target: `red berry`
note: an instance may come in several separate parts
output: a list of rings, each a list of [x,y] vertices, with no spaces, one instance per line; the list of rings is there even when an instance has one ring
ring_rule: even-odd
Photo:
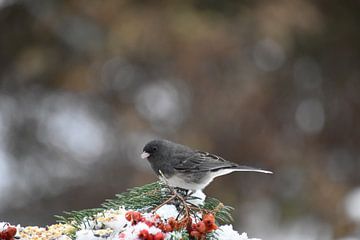
[[[209,214],[205,214],[203,217],[203,220],[212,221],[210,222],[215,222],[215,218],[213,214],[211,213],[207,213]]]
[[[173,227],[169,224],[165,224],[167,225],[164,225],[164,230],[162,231],[166,232],[170,232],[173,231]]]
[[[138,222],[141,220],[142,216],[140,212],[135,212],[137,211],[133,212],[133,220],[137,221]]]
[[[215,223],[215,219],[213,214],[209,213],[210,214],[206,214],[203,218],[203,221],[207,227],[208,227],[214,224]]]
[[[154,225],[154,223],[148,220],[145,220],[144,223],[150,227]]]
[[[177,224],[177,220],[176,222],[175,218],[172,217],[168,219],[168,223],[172,228],[176,228],[175,227]]]
[[[145,220],[145,218],[143,218],[140,212],[134,211],[128,211],[125,215],[126,220],[130,221],[131,223],[132,221],[132,225],[134,225],[141,221]]]
[[[139,238],[144,240],[148,240],[148,239],[150,235],[148,231],[149,230],[144,229],[140,231],[138,235]]]
[[[218,229],[218,226],[215,224],[211,224],[213,225],[207,226],[206,231],[209,232],[213,231],[214,230]]]
[[[197,223],[195,227],[197,231],[201,233],[205,233],[207,229],[204,222],[202,221],[201,221]]]
[[[8,228],[0,232],[0,239],[8,240],[12,240],[15,235],[16,235],[17,229],[14,227],[9,226]]]
[[[154,235],[154,240],[164,240],[165,238],[163,233],[159,232]]]
[[[13,227],[9,227],[8,226],[7,231],[9,235],[9,236],[14,237],[16,235],[17,229],[18,228]]]
[[[201,237],[201,233],[195,230],[194,230],[190,232],[190,236],[194,237],[195,239],[199,239]]]
[[[126,212],[125,216],[126,220],[131,221],[132,219],[132,211],[127,211],[129,212]]]

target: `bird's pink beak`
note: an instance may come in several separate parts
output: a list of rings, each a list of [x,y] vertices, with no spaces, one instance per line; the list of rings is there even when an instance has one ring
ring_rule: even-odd
[[[141,158],[144,159],[149,157],[151,155],[149,153],[144,151],[141,155]]]

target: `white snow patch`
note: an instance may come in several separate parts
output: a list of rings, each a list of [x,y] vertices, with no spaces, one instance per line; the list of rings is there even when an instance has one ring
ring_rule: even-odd
[[[240,235],[237,231],[234,230],[232,225],[222,225],[224,226],[220,226],[215,232],[215,233],[218,237],[218,240],[260,240],[262,239],[252,238],[248,238],[247,233],[245,233],[245,232]]]
[[[167,204],[159,208],[156,212],[160,217],[162,219],[168,219],[172,217],[176,218],[177,217],[179,213],[174,205]]]

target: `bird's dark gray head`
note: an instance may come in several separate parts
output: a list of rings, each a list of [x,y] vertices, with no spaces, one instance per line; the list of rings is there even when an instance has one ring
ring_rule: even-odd
[[[186,146],[169,141],[162,139],[159,140],[153,140],[147,143],[143,149],[143,153],[141,154],[141,158],[146,159],[149,161],[152,167],[156,172],[160,169],[165,171],[170,169],[162,169],[167,167],[171,168],[172,164],[179,162],[178,156],[185,157],[189,154],[193,154],[193,150]]]
[[[174,143],[171,142],[166,140],[152,140],[145,145],[143,149],[143,153],[141,155],[142,158],[146,158],[150,161],[153,159],[162,158],[167,156],[165,155],[168,155],[173,147]]]
[[[167,176],[172,174],[174,170],[173,169],[171,164],[172,156],[176,150],[178,144],[176,144],[166,140],[153,140],[149,142],[148,142],[143,149],[143,153],[141,154],[141,158],[145,159],[146,158],[149,162],[152,168],[158,176],[160,171]]]

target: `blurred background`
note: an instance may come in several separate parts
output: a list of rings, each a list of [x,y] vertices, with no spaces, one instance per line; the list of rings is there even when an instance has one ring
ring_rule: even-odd
[[[146,162],[139,158],[142,148],[147,141],[154,138],[167,138],[199,149],[216,153],[232,161],[275,171],[274,176],[246,173],[229,175],[215,180],[206,190],[207,194],[220,199],[226,204],[234,206],[235,228],[265,240],[354,240],[360,238],[360,35],[360,1],[260,0],[256,1],[178,0],[169,1],[111,0],[26,1],[0,0],[0,220],[27,225],[44,225],[54,223],[54,215],[63,211],[97,207],[106,199],[129,188],[157,180]]]

